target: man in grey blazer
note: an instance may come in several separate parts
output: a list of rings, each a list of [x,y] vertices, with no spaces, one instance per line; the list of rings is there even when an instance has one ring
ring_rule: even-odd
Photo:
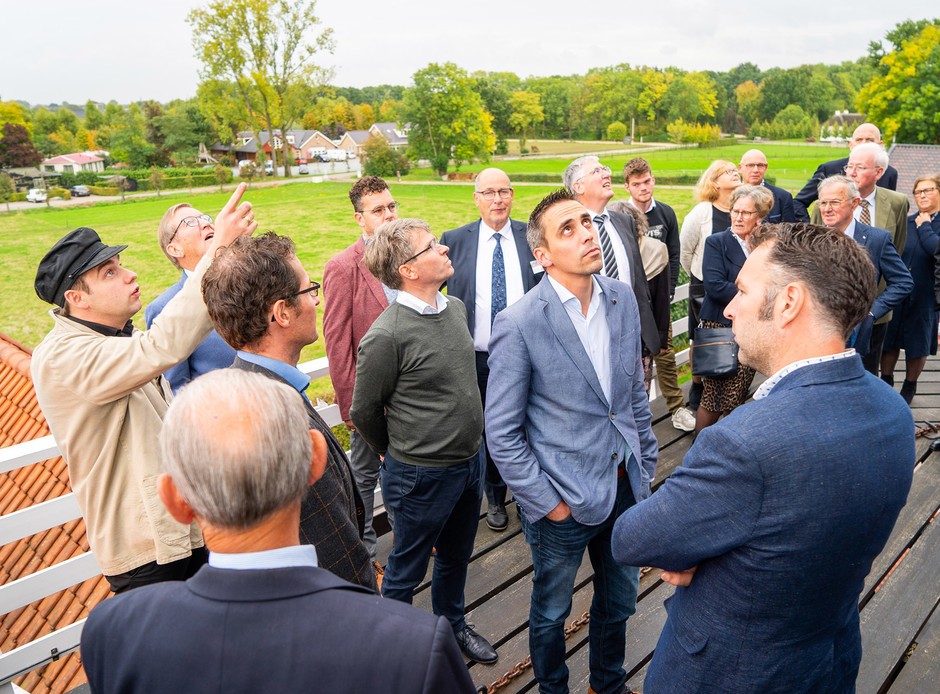
[[[563,175],[564,185],[590,213],[602,251],[603,261],[599,272],[608,277],[619,279],[632,287],[639,308],[642,342],[648,354],[655,356],[661,352],[660,339],[652,308],[647,280],[643,267],[634,222],[629,216],[605,209],[614,194],[610,167],[601,165],[597,156],[584,156],[573,161],[566,169]]]
[[[648,497],[658,455],[643,379],[639,314],[633,291],[623,282],[599,275],[603,257],[590,212],[567,189],[554,192],[537,205],[529,220],[527,241],[548,276],[514,305],[501,312],[494,321],[489,362],[491,373],[485,418],[488,446],[497,465],[522,510],[523,533],[532,551],[534,570],[529,642],[533,667],[541,692],[567,692],[568,671],[565,662],[564,621],[570,612],[575,576],[587,548],[595,574],[589,638],[592,689],[597,692],[622,692],[625,686],[624,660],[626,621],[635,610],[639,569],[614,562],[610,542],[614,520],[637,500]]]
[[[514,194],[509,177],[501,169],[489,168],[479,173],[475,181],[473,197],[480,214],[480,219],[444,233],[440,242],[448,247],[454,273],[446,282],[448,295],[458,297],[466,306],[469,329],[474,343],[477,379],[482,401],[485,405],[489,369],[487,365],[492,322],[499,311],[521,299],[544,275],[527,244],[525,223],[510,219]],[[488,502],[486,523],[494,531],[504,531],[509,523],[505,508],[506,486],[486,447],[485,490]]]

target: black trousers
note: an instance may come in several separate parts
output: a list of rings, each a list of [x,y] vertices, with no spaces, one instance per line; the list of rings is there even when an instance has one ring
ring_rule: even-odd
[[[208,560],[208,551],[203,547],[193,549],[189,557],[165,564],[158,564],[154,562],[147,563],[128,572],[105,577],[111,586],[112,591],[116,594],[147,585],[167,581],[183,581],[193,576]]]
[[[507,487],[491,457],[486,446],[484,430],[483,448],[485,453],[486,466],[484,490],[489,503],[501,505],[505,503],[507,492]],[[476,369],[479,389],[484,409],[486,404],[486,392],[489,373],[487,352],[476,352]]]

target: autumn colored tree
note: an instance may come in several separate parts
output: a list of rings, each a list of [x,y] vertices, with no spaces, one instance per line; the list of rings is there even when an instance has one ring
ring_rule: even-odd
[[[518,133],[520,152],[525,154],[527,138],[533,127],[544,121],[544,113],[540,103],[540,95],[534,92],[522,91],[517,91],[510,94],[510,105],[512,112],[509,118],[509,124],[511,129]]]
[[[0,168],[27,167],[38,166],[44,158],[33,144],[24,125],[9,123],[5,123],[0,131]]]

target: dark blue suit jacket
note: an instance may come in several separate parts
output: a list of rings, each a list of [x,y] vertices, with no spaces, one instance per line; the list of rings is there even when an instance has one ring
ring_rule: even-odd
[[[731,228],[706,238],[703,259],[703,282],[706,294],[700,313],[700,319],[719,322],[730,327],[731,321],[724,317],[723,311],[737,293],[736,278],[747,259]]]
[[[879,284],[883,279],[886,284],[885,288],[881,290],[876,298],[871,310],[876,322],[883,318],[895,308],[910,294],[914,287],[913,278],[898,254],[891,239],[891,235],[886,230],[856,222],[854,237],[857,242],[866,248],[875,267]]]
[[[882,551],[908,495],[915,459],[912,413],[892,387],[865,372],[857,355],[844,359],[806,366],[784,376],[766,398],[746,404],[700,434],[682,464],[656,493],[624,513],[615,524],[612,541],[615,558],[627,564],[677,570],[699,567],[688,587],[676,589],[666,603],[668,617],[648,671],[643,692],[852,692],[861,656],[858,599],[874,558]]]
[[[799,221],[810,222],[810,216],[807,209],[818,199],[818,185],[824,179],[830,176],[844,174],[844,168],[848,163],[848,157],[821,164],[814,173],[812,177],[794,198],[794,209]],[[895,191],[897,187],[897,170],[889,165],[880,179],[876,182],[877,186]]]
[[[402,694],[475,691],[447,620],[353,586],[320,569],[224,570],[204,566],[191,580],[147,586],[103,601],[91,612],[82,635],[82,660],[93,692],[167,694],[237,692],[398,692]]]
[[[765,181],[762,185],[772,193],[774,197],[774,206],[764,221],[768,223],[794,222],[798,221],[794,206],[792,194],[786,190],[777,186],[769,184]]]
[[[170,384],[174,394],[183,386],[200,375],[213,370],[231,366],[237,353],[213,330],[188,358],[177,365],[167,370],[164,374]],[[184,272],[181,279],[162,293],[145,308],[145,321],[148,329],[167,304],[182,288],[187,278]]]
[[[449,256],[455,272],[446,284],[448,295],[458,297],[466,306],[469,329],[473,336],[475,327],[476,269],[479,232],[481,219],[443,233],[441,243],[449,247]],[[544,270],[535,275],[531,266],[534,256],[526,241],[526,223],[510,220],[512,233],[519,260],[524,292],[527,292],[541,280]]]

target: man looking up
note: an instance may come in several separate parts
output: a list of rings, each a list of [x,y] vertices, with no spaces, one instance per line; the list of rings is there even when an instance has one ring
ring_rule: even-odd
[[[623,173],[625,189],[630,196],[629,202],[646,215],[649,225],[647,236],[657,239],[666,245],[669,255],[670,288],[669,297],[672,301],[679,276],[679,228],[674,210],[666,204],[654,199],[655,180],[648,162],[641,158],[634,158],[625,165]],[[672,326],[669,320],[666,345],[662,345],[663,349],[655,358],[657,380],[671,414],[673,427],[682,431],[693,431],[695,427],[695,416],[684,404],[684,397],[678,385],[678,377],[672,338]]]
[[[381,224],[398,218],[398,206],[384,180],[374,175],[358,179],[348,193],[361,233],[353,244],[329,260],[324,268],[323,281],[324,299],[323,332],[336,403],[350,435],[350,464],[365,512],[363,541],[371,557],[376,574],[380,575],[381,569],[375,561],[376,533],[373,527],[375,492],[379,476],[379,460],[357,432],[349,415],[354,387],[358,347],[361,340],[376,319],[395,297],[396,291],[384,285],[369,272],[363,261],[363,255],[376,230]]]
[[[397,694],[452,692],[466,694],[475,691],[446,621],[410,607],[382,599],[363,588],[346,583],[318,567],[320,549],[298,541],[302,500],[324,470],[327,447],[320,432],[310,429],[293,388],[265,376],[227,368],[199,378],[171,405],[161,443],[160,497],[174,519],[184,526],[194,522],[204,531],[210,561],[191,580],[153,586],[101,603],[91,612],[82,635],[82,660],[93,692],[204,693],[227,691],[299,692],[304,691],[391,692]]]
[[[768,167],[768,161],[761,150],[753,149],[746,152],[742,157],[738,167],[743,183],[750,185],[763,186],[773,194],[774,200],[774,206],[763,223],[793,222],[797,221],[792,195],[784,189],[766,182],[765,177]]]
[[[256,372],[292,386],[297,393],[296,405],[306,411],[310,427],[319,431],[326,440],[328,453],[325,472],[316,484],[311,486],[301,505],[300,538],[317,548],[319,565],[347,581],[373,589],[377,586],[368,554],[361,540],[362,507],[344,451],[305,393],[311,379],[297,368],[301,350],[317,340],[316,314],[319,284],[311,280],[296,256],[294,244],[289,238],[269,232],[261,236],[240,240],[218,254],[215,263],[203,280],[203,291],[210,316],[220,335],[238,351],[232,368]]]
[[[40,262],[34,285],[39,298],[56,306],[51,312],[54,328],[34,350],[30,369],[38,401],[68,466],[70,482],[86,525],[89,544],[102,571],[115,593],[151,583],[188,578],[205,560],[202,537],[196,525],[177,523],[156,499],[157,440],[172,393],[161,373],[189,356],[212,330],[201,292],[201,281],[217,250],[257,228],[250,202],[239,202],[247,186],[240,184],[217,217],[214,235],[190,279],[146,332],[135,331],[130,319],[142,308],[136,274],[121,265],[119,254],[128,246],[106,246],[92,229],[84,227],[72,231],[56,243]]]
[[[449,248],[448,256],[453,264],[454,273],[447,281],[448,296],[457,296],[466,305],[469,327],[475,349],[477,381],[484,406],[489,369],[487,365],[489,341],[492,323],[497,313],[517,301],[542,278],[544,272],[534,259],[525,237],[526,223],[510,220],[514,192],[508,177],[501,169],[489,168],[477,174],[473,196],[481,219],[444,233],[440,242]],[[486,521],[491,530],[500,531],[506,530],[508,519],[505,508],[506,486],[486,447],[486,475],[485,490],[488,502]]]
[[[468,331],[466,309],[459,299],[442,295],[438,290],[454,273],[445,245],[438,243],[426,223],[416,219],[401,219],[381,225],[365,253],[366,266],[387,286],[399,290],[394,302],[373,324],[360,343],[351,417],[358,431],[382,461],[381,473],[383,497],[395,520],[394,538],[383,581],[383,596],[411,604],[415,588],[424,577],[433,548],[436,552],[431,585],[433,612],[449,620],[459,645],[468,658],[486,664],[497,661],[496,649],[467,623],[464,615],[466,575],[476,533],[482,494],[483,465],[480,452],[483,415],[475,373],[472,339]]]
[[[164,215],[158,227],[158,242],[163,252],[177,269],[182,270],[182,275],[179,281],[167,289],[145,308],[145,321],[148,329],[167,304],[182,288],[205,253],[215,233],[211,217],[194,208],[188,203],[180,203],[170,207]],[[164,375],[175,394],[184,385],[200,375],[215,369],[229,367],[235,358],[235,351],[213,330],[188,358],[166,371]]]

